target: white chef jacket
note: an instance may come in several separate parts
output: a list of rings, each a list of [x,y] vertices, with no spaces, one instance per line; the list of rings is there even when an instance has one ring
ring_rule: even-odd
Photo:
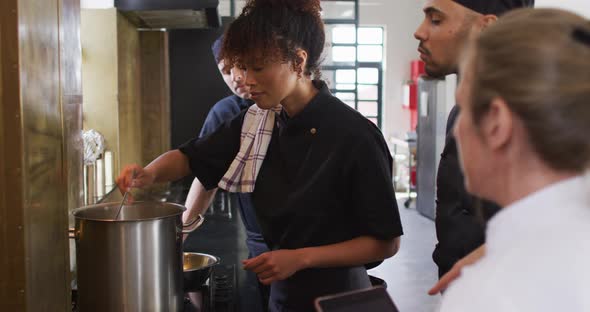
[[[486,233],[486,255],[479,262],[463,269],[460,278],[455,281],[444,294],[440,312],[458,312],[462,311],[479,312],[517,311],[522,312],[563,312],[590,311],[590,173],[582,175],[550,185],[504,208],[489,221]]]

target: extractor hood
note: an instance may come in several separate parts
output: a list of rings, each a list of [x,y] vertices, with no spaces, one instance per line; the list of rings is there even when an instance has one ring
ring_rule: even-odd
[[[115,0],[115,7],[135,24],[138,28],[149,29],[184,29],[207,28],[215,28],[220,26],[220,19],[218,11],[219,0]]]

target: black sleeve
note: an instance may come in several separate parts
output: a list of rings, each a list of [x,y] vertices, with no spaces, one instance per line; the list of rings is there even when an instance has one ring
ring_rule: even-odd
[[[446,127],[446,136],[448,136],[452,134],[453,127],[457,118],[459,114],[459,106],[455,105],[451,110],[448,117]]]
[[[360,140],[356,147],[351,150],[354,156],[351,174],[352,190],[355,195],[351,197],[354,202],[354,213],[359,218],[361,235],[369,235],[381,240],[391,239],[401,236],[403,232],[392,180],[392,157],[380,131],[374,128],[368,136]]]
[[[242,124],[245,111],[240,114],[230,121],[224,123],[212,133],[202,138],[195,138],[185,143],[179,147],[179,150],[189,158],[189,164],[192,172],[204,186],[208,190],[214,189],[228,169],[239,150]]]
[[[464,178],[460,168],[455,138],[449,133],[440,161],[437,176],[436,222],[436,231],[438,243],[433,254],[433,259],[438,266],[440,275],[449,271],[455,263],[485,242],[485,222],[500,209],[496,204],[478,199],[470,195],[464,187]]]

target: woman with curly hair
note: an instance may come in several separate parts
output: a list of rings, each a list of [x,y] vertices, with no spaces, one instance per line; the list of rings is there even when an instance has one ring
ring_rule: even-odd
[[[249,0],[239,17],[233,22],[225,34],[221,57],[228,68],[236,66],[244,71],[254,105],[210,135],[200,139],[193,139],[180,147],[161,156],[144,168],[134,165],[125,168],[118,180],[123,189],[146,186],[156,182],[170,181],[193,173],[207,189],[223,188],[232,192],[251,192],[258,221],[270,252],[243,261],[244,269],[255,272],[262,283],[271,285],[270,311],[313,311],[313,300],[319,296],[370,287],[365,265],[391,257],[398,251],[402,229],[391,177],[392,159],[382,134],[372,122],[330,94],[328,86],[319,79],[319,64],[325,41],[324,27],[320,15],[320,0]],[[130,179],[134,170],[137,174],[135,179]]]

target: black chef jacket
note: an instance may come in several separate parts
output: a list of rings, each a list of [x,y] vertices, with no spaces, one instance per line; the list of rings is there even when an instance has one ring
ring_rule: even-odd
[[[500,208],[496,204],[476,198],[467,193],[464,184],[464,178],[459,163],[456,141],[452,133],[453,127],[460,109],[455,105],[450,114],[447,122],[445,146],[441,155],[437,177],[436,224],[438,243],[433,253],[433,259],[439,268],[439,276],[443,275],[450,270],[456,262],[484,243],[485,239],[485,221],[489,220]]]
[[[360,114],[331,95],[324,82],[313,81],[319,92],[299,114],[289,119],[284,113],[277,116],[269,147],[256,181],[253,199],[258,221],[267,244],[273,249],[292,249],[338,243],[363,235],[368,235],[382,240],[391,239],[402,235],[402,228],[391,178],[392,159],[380,130]],[[230,122],[226,123],[215,132],[201,139],[194,139],[182,145],[179,150],[188,156],[191,170],[208,190],[215,188],[239,150],[244,111]]]

